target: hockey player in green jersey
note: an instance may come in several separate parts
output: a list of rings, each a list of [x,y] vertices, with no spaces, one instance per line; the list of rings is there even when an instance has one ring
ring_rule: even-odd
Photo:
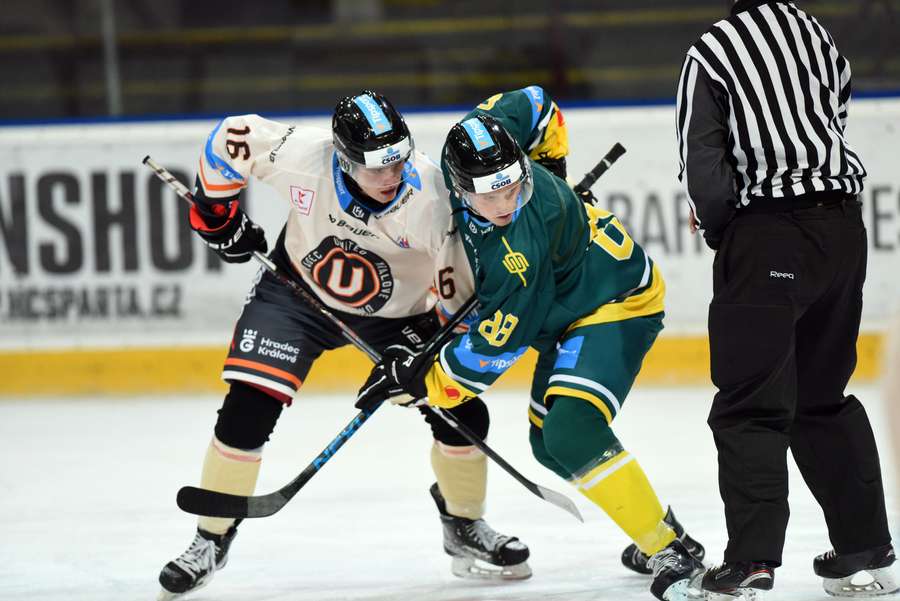
[[[477,322],[442,348],[436,357],[421,357],[403,348],[389,348],[361,390],[361,398],[389,397],[401,390],[441,408],[451,408],[483,394],[530,346],[539,352],[530,395],[530,440],[534,455],[541,463],[576,486],[582,494],[605,511],[635,543],[623,556],[623,562],[636,571],[654,572],[650,591],[659,599],[674,601],[690,598],[690,580],[702,570],[703,549],[663,509],[643,470],[618,440],[610,427],[639,371],[643,359],[662,328],[665,286],[658,268],[611,213],[582,202],[564,181],[565,167],[558,145],[566,135],[538,126],[553,104],[535,86],[488,99],[449,131],[441,160],[461,241],[480,304]],[[548,163],[559,178],[531,158]]]

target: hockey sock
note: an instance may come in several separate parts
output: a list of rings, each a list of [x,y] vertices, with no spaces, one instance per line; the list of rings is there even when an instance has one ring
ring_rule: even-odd
[[[447,510],[451,515],[475,520],[483,517],[486,496],[487,462],[486,456],[475,446],[451,446],[435,441],[431,451],[431,463],[438,482],[438,486],[446,502]]]
[[[245,496],[251,495],[255,488],[261,464],[262,448],[251,450],[242,450],[225,445],[214,436],[209,445],[204,462],[201,480],[201,487],[210,490]],[[201,529],[214,534],[224,534],[236,520],[229,518],[217,518],[204,516],[199,518],[198,525]]]
[[[591,404],[580,399],[557,396],[543,423],[543,434],[545,446],[554,459],[572,474],[571,481],[581,493],[602,509],[635,543],[644,554],[652,555],[674,541],[675,533],[663,520],[665,513],[646,475],[633,456],[624,450],[607,423],[602,413]]]

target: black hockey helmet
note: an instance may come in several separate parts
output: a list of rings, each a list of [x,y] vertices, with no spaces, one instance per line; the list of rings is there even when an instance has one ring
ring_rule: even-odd
[[[365,90],[354,96],[348,96],[340,100],[336,105],[332,121],[333,140],[342,170],[350,175],[357,166],[375,169],[387,167],[406,161],[412,153],[414,146],[409,130],[402,116],[384,96],[372,91]]]
[[[444,150],[444,159],[448,167],[454,191],[471,208],[471,195],[495,192],[522,181],[521,206],[530,200],[533,189],[533,180],[530,162],[517,143],[496,118],[485,114],[477,115],[453,126],[448,134]]]

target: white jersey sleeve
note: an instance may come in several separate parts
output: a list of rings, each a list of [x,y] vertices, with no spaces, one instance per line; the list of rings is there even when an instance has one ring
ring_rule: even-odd
[[[274,170],[274,163],[271,159],[272,154],[294,129],[287,125],[265,119],[257,115],[251,114],[224,118],[209,134],[199,160],[198,175],[203,191],[208,198],[231,198],[247,187],[250,176],[265,180]]]

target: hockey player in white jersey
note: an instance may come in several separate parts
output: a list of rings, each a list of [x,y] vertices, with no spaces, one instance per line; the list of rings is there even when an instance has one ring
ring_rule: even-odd
[[[191,226],[227,262],[246,262],[254,251],[267,251],[266,235],[242,210],[238,198],[252,176],[272,186],[293,208],[269,258],[311,292],[379,352],[391,345],[418,346],[439,329],[431,288],[452,225],[447,192],[439,167],[416,149],[403,118],[382,95],[366,91],[338,102],[330,131],[290,126],[253,115],[226,118],[211,132],[200,157]],[[239,495],[253,495],[264,448],[285,405],[291,405],[316,358],[324,351],[347,344],[336,327],[296,297],[267,272],[261,271],[236,326],[222,375],[229,385],[203,464],[201,487]],[[454,557],[453,571],[456,575],[508,579],[528,578],[528,548],[518,539],[495,532],[483,519],[487,471],[485,455],[429,412],[423,411],[435,438],[430,457],[437,482],[430,488],[444,528],[444,550]],[[162,567],[160,600],[174,600],[205,585],[225,563],[240,520],[202,517],[189,549]],[[490,425],[487,410],[481,400],[463,405],[453,415],[484,439]]]

